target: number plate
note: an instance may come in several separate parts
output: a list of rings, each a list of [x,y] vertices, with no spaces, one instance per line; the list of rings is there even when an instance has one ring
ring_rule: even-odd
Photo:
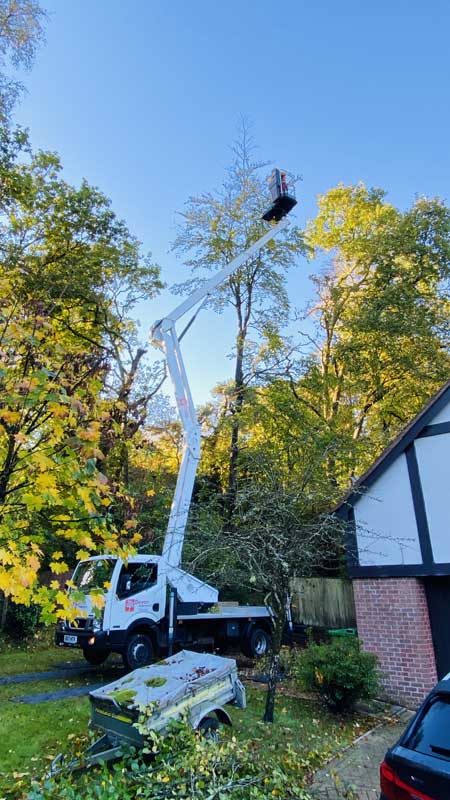
[[[77,642],[77,636],[73,635],[64,635],[64,642],[70,644],[76,644]]]

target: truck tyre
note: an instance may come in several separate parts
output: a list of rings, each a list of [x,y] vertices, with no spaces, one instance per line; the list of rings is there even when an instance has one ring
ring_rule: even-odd
[[[271,638],[268,632],[264,628],[258,627],[252,627],[242,644],[242,652],[247,656],[251,658],[260,658],[268,654],[271,646]]]
[[[216,744],[219,738],[219,733],[220,723],[218,719],[214,717],[206,716],[200,723],[198,727],[201,736],[207,740],[212,742]]]
[[[84,657],[89,664],[94,665],[100,665],[104,663],[109,655],[109,651],[105,650],[83,649],[83,653]]]
[[[125,651],[123,655],[124,664],[128,669],[133,670],[150,664],[154,659],[154,646],[150,635],[142,633],[132,633],[128,638]]]

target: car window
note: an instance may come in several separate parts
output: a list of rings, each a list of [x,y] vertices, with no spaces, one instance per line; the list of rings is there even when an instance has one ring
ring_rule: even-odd
[[[431,700],[429,705],[413,730],[405,745],[409,749],[428,755],[450,761],[450,697],[438,695]]]
[[[145,563],[130,563],[123,565],[119,576],[118,585],[118,594],[120,598],[128,597],[151,587],[157,582],[157,563],[147,562]]]

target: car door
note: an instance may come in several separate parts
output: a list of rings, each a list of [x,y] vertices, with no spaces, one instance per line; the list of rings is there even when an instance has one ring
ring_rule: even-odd
[[[147,619],[157,623],[164,614],[164,605],[165,595],[163,583],[158,577],[158,564],[152,561],[138,562],[130,561],[126,564],[122,563],[117,580],[116,596],[111,616],[111,629],[128,629],[131,623],[138,619]]]

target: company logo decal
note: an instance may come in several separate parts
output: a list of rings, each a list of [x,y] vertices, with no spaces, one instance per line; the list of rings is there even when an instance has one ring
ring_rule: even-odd
[[[144,611],[149,609],[151,604],[149,600],[142,600],[134,598],[128,598],[125,600],[125,604],[124,608],[125,612],[130,612],[132,613],[136,611]]]

